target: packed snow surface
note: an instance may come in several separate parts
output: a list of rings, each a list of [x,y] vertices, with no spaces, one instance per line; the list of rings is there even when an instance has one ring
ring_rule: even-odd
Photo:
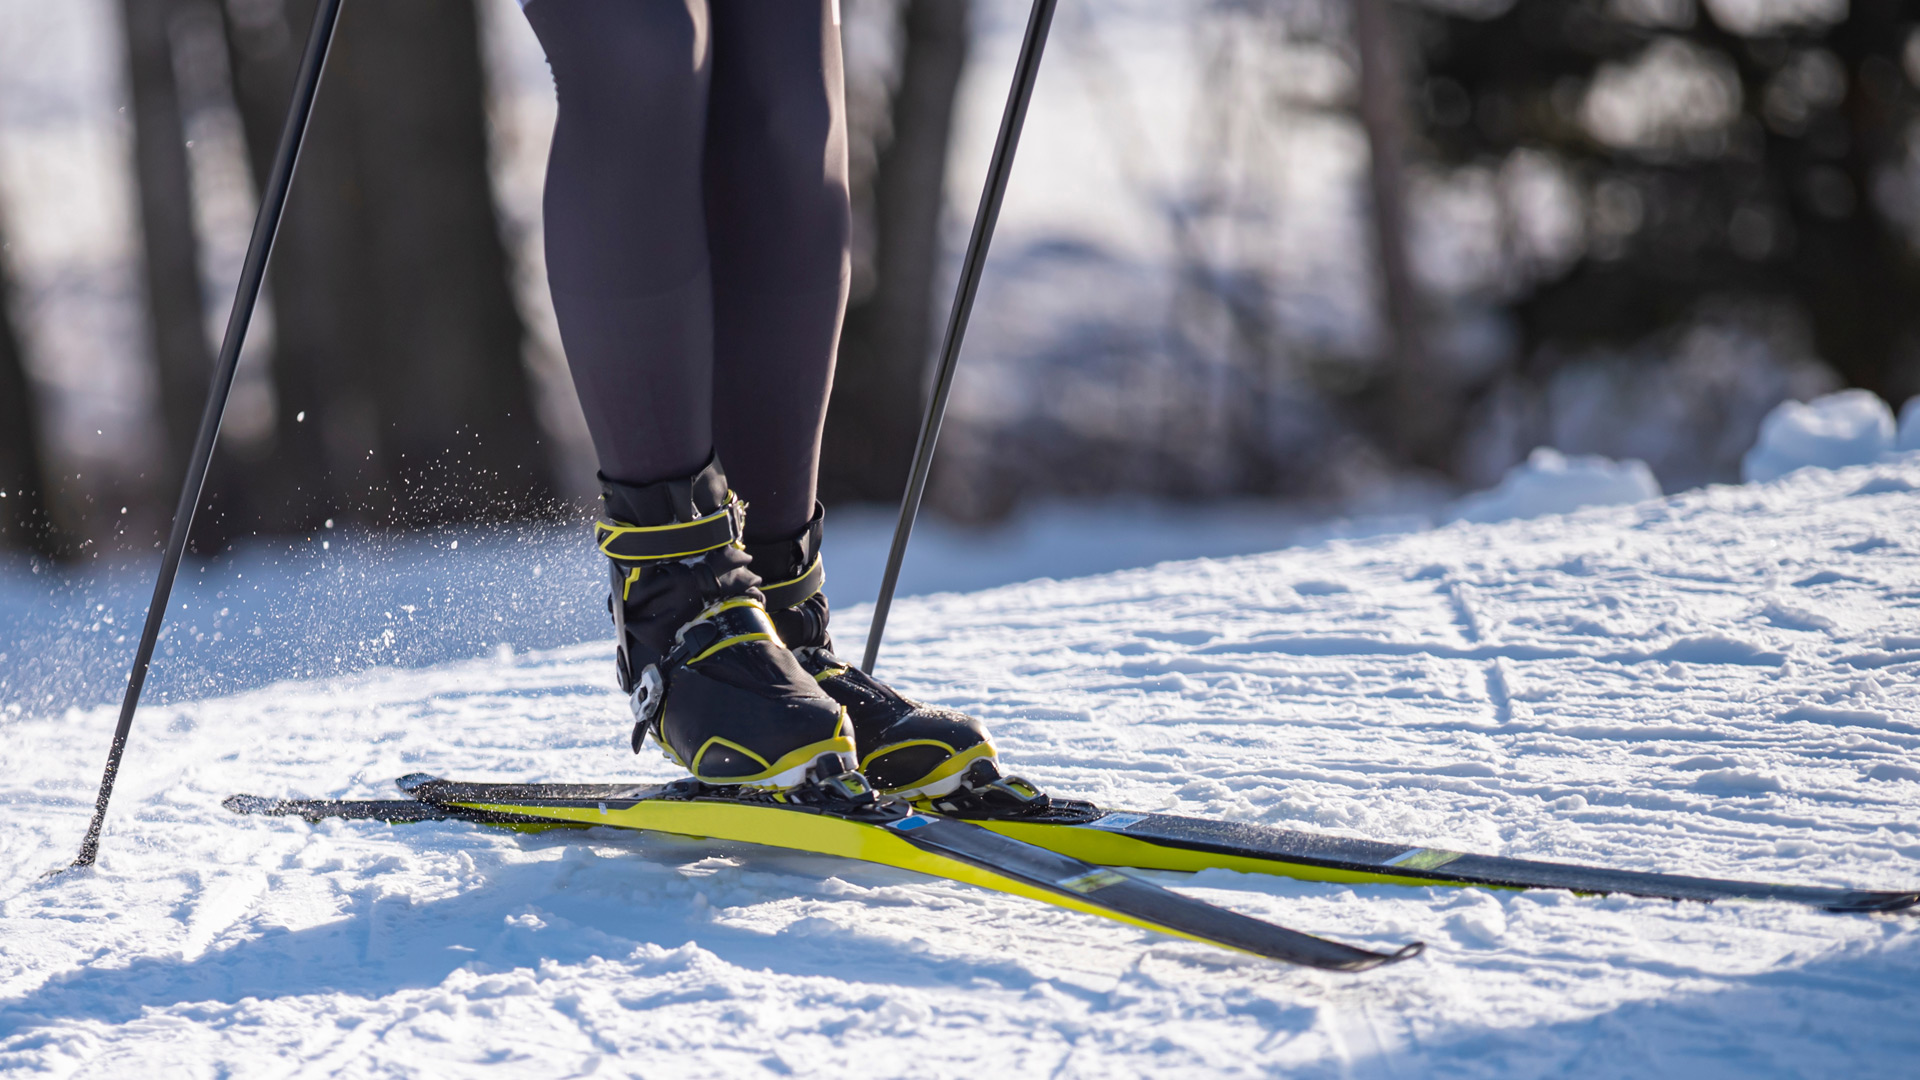
[[[1766,902],[1709,906],[1552,893],[1316,884],[1220,871],[1156,879],[1252,915],[1369,947],[1428,941],[1420,959],[1358,976],[1304,971],[1029,902],[870,865],[743,846],[599,830],[523,835],[459,823],[400,825],[235,818],[219,806],[229,793],[388,798],[390,778],[420,769],[471,779],[666,779],[663,760],[631,755],[604,644],[592,644],[264,686],[143,711],[97,868],[43,881],[81,836],[113,711],[105,706],[0,719],[0,1072],[19,1075],[698,1076],[1607,1076],[1759,1077],[1906,1074],[1920,1053],[1920,918],[1834,915]],[[1895,461],[1532,520],[1478,524],[910,600],[897,607],[881,671],[913,694],[984,715],[1010,761],[1043,785],[1105,802],[1453,848],[1652,870],[1889,889],[1920,886],[1920,546],[1920,461]],[[590,585],[556,573],[528,588]],[[843,616],[851,653],[864,612]]]

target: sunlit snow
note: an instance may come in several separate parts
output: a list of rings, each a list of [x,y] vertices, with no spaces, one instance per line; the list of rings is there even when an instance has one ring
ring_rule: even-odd
[[[1420,960],[1358,976],[1302,971],[995,894],[838,859],[607,831],[521,835],[454,823],[396,826],[236,818],[219,807],[229,793],[391,798],[390,778],[417,770],[484,779],[667,778],[663,760],[631,755],[604,643],[404,667],[383,666],[203,698],[184,691],[142,713],[97,870],[48,881],[38,875],[70,858],[86,821],[113,709],[24,709],[0,723],[0,1072],[41,1075],[818,1076],[1256,1076],[1771,1076],[1901,1074],[1920,1054],[1920,919],[1825,914],[1777,904],[1682,905],[1633,899],[1304,883],[1219,872],[1160,879],[1252,915],[1367,946],[1428,941]],[[1920,545],[1920,461],[1907,459],[1536,519],[1322,542],[1276,552],[910,599],[897,608],[881,670],[911,692],[988,717],[1009,760],[1047,787],[1117,804],[1490,852],[1637,868],[1876,888],[1920,886]],[[591,581],[552,571],[519,584],[573,605]],[[341,587],[340,620],[364,619],[381,579]],[[843,612],[851,651],[865,612]],[[214,663],[226,641],[193,644]]]

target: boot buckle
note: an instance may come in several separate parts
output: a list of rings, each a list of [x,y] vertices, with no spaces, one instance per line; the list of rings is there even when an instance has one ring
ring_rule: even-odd
[[[637,722],[642,725],[647,725],[658,712],[664,700],[664,681],[657,664],[648,664],[641,673],[630,695],[630,705]]]

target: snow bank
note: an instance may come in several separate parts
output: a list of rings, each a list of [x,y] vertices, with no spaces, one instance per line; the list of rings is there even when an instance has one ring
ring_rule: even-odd
[[[1742,461],[1742,480],[1763,483],[1804,467],[1834,468],[1873,463],[1895,448],[1896,423],[1892,411],[1877,395],[1863,389],[1849,389],[1815,399],[1811,402],[1786,401],[1775,407],[1763,421],[1758,440]]]
[[[1569,457],[1549,447],[1538,447],[1523,464],[1512,467],[1494,489],[1466,496],[1454,505],[1450,519],[1484,523],[1564,513],[1589,506],[1632,503],[1660,496],[1661,490],[1649,467],[1640,460],[1615,461],[1595,455]]]
[[[1895,449],[1900,452],[1904,452],[1920,450],[1920,395],[1908,399],[1902,408],[1899,417]]]

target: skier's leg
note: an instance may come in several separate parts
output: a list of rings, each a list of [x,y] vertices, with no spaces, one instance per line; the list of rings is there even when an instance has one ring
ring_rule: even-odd
[[[713,262],[715,347],[714,438],[736,489],[752,506],[747,535],[756,540],[790,536],[805,527],[815,511],[815,474],[848,280],[849,228],[846,140],[837,0],[729,0],[713,5],[713,63],[706,157],[707,233]]]
[[[560,101],[543,199],[548,280],[568,361],[603,474],[633,484],[687,476],[700,469],[712,451],[712,286],[703,212],[702,164],[710,67],[706,5],[685,0],[530,0],[525,11],[547,54]]]
[[[651,733],[671,758],[708,783],[792,786],[812,774],[838,775],[855,767],[850,720],[777,640],[742,545],[743,511],[712,451],[712,304],[701,182],[710,37],[705,0],[532,0],[526,12],[548,53],[561,99],[545,200],[549,280],[569,361],[600,459],[606,517],[596,529],[599,549],[610,559],[620,681],[636,712],[635,748]]]
[[[814,496],[819,449],[848,277],[848,209],[840,47],[834,0],[730,0],[714,9],[714,63],[708,121],[707,173],[708,233],[714,268],[715,342],[715,439],[721,455],[732,467],[734,487],[752,504],[747,547],[780,636],[827,693],[848,709],[868,777],[882,790],[912,797],[965,798],[999,780],[992,743],[981,723],[960,713],[910,701],[832,655],[819,549],[822,515]],[[1005,787],[992,792],[1009,802]]]

